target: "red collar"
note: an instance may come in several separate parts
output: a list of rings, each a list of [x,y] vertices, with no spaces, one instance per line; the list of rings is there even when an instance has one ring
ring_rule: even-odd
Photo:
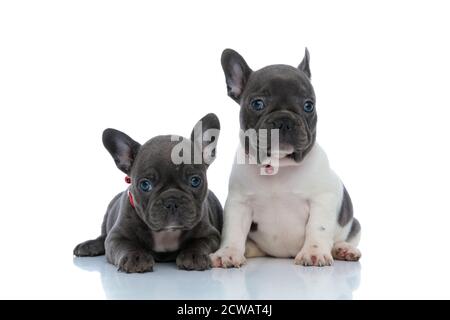
[[[128,191],[127,191],[130,204],[131,205],[134,210],[135,208],[135,204],[133,196],[130,190],[128,188]],[[125,182],[129,184],[131,184],[131,178],[128,176],[125,177]]]

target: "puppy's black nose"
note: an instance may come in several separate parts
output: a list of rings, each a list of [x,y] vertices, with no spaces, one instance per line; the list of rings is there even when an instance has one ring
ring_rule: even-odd
[[[168,198],[170,199],[164,199],[163,202],[163,206],[168,210],[173,213],[174,212],[178,209],[178,204],[176,200],[172,198]]]
[[[273,129],[278,129],[282,132],[280,133],[285,133],[292,130],[294,128],[295,124],[293,120],[289,118],[285,117],[281,118],[279,118],[274,120],[271,122],[272,128]]]

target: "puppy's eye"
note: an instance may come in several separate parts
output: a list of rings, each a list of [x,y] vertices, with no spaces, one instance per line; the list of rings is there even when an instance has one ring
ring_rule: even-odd
[[[309,113],[313,112],[314,108],[314,103],[310,101],[306,101],[304,104],[303,109],[305,112]]]
[[[197,175],[193,175],[195,176],[191,176],[189,180],[190,182],[191,187],[196,188],[198,188],[200,185],[202,181],[201,177]]]
[[[153,187],[151,182],[147,179],[142,179],[144,180],[140,181],[139,186],[140,190],[142,190],[144,192],[149,192],[152,188]]]
[[[259,99],[253,99],[250,104],[253,110],[259,111],[265,108],[265,104],[263,100]]]

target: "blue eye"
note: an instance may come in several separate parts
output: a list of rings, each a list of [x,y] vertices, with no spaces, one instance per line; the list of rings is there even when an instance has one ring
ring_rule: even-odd
[[[194,188],[195,188],[199,187],[202,181],[201,177],[200,177],[196,175],[190,177],[190,185]]]
[[[149,180],[146,179],[142,180],[139,184],[139,188],[144,192],[149,192],[152,188],[152,184]]]
[[[265,108],[265,105],[263,100],[259,99],[256,99],[252,100],[250,104],[253,109],[257,111],[259,111]]]
[[[314,106],[313,102],[309,101],[307,101],[304,103],[303,110],[308,113],[309,113],[313,112],[314,108]]]

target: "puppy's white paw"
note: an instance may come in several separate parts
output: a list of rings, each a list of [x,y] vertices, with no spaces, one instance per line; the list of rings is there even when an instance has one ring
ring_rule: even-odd
[[[334,245],[334,246],[332,250],[332,254],[334,258],[338,260],[353,261],[357,261],[361,258],[361,253],[358,248],[354,247],[354,246],[346,242],[339,242]]]
[[[210,254],[211,263],[213,267],[217,267],[226,268],[235,267],[237,268],[241,266],[246,263],[246,260],[243,253],[239,250],[235,248],[231,247],[224,247],[212,254]]]
[[[331,266],[333,263],[333,258],[330,251],[316,246],[310,246],[312,247],[304,248],[299,252],[295,258],[295,264],[306,266],[320,266],[318,267],[327,266]]]

